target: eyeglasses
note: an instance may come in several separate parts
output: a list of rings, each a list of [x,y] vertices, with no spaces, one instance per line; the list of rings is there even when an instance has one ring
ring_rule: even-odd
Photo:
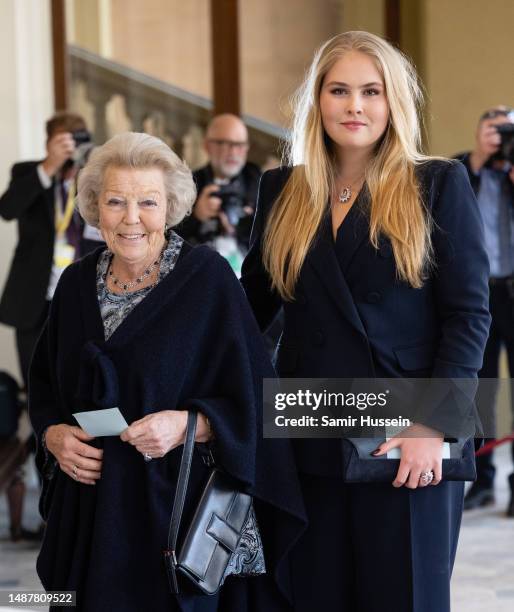
[[[220,139],[208,139],[207,143],[208,142],[217,146],[220,148],[231,150],[233,149],[237,151],[241,151],[249,147],[249,143],[245,141],[235,141]]]
[[[481,121],[489,119],[493,119],[499,117],[508,117],[514,113],[513,109],[507,108],[509,109],[494,109],[486,112],[482,115],[480,119]]]

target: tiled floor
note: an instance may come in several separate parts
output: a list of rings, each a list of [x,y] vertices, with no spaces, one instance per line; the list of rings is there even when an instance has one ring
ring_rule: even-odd
[[[514,519],[505,519],[504,512],[508,499],[507,475],[510,470],[509,451],[504,447],[497,453],[496,462],[498,467],[497,486],[497,505],[486,509],[473,511],[464,515],[459,547],[452,585],[453,612],[514,612]],[[4,496],[0,500],[0,588],[41,589],[34,567],[37,551],[26,545],[10,543],[7,539],[7,520]],[[27,503],[26,522],[27,526],[35,527],[39,523],[36,511],[36,490],[30,489]],[[0,612],[9,610],[0,606]]]
[[[509,496],[507,476],[512,469],[510,462],[510,449],[503,445],[496,455],[496,464],[498,468],[496,483],[497,505],[464,513],[457,557],[452,584],[453,604],[452,611],[457,612],[514,612],[514,518],[505,518],[505,511]]]

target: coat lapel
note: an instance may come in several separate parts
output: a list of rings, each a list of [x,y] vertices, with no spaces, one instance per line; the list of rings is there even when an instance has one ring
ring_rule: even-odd
[[[46,203],[46,207],[48,223],[49,223],[53,229],[55,226],[55,187],[56,183],[55,179],[54,179],[50,188],[44,191],[44,196]]]
[[[335,244],[330,245],[333,247],[343,275],[346,275],[361,245],[366,242],[369,236],[369,220],[359,196],[359,200],[355,203],[338,230]],[[330,234],[331,239],[333,234]]]
[[[98,259],[103,249],[102,247],[94,253],[80,260],[79,264],[80,268],[80,304],[82,311],[82,319],[88,340],[104,341],[105,337],[104,333],[104,329],[99,306],[96,287],[96,270]]]
[[[367,335],[354,302],[353,298],[338,261],[332,237],[330,224],[332,223],[328,214],[323,221],[316,239],[304,262],[312,268],[343,315],[363,336]]]

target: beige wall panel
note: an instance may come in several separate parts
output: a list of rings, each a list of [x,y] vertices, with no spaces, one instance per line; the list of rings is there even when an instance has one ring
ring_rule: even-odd
[[[81,46],[95,53],[100,53],[100,30],[99,21],[101,16],[100,13],[98,0],[73,0],[71,7],[69,2],[65,4],[65,9],[72,14],[73,20],[70,24],[70,20],[67,16],[67,30],[68,42]]]
[[[112,0],[110,17],[112,25],[111,58],[196,94],[211,98],[210,19],[209,0],[144,0]]]
[[[240,42],[241,64],[242,104],[243,112],[282,126],[286,126],[288,118],[289,98],[300,83],[316,49],[326,40],[342,30],[342,2],[331,0],[283,0],[279,2],[272,0],[240,0]]]
[[[514,35],[514,0],[424,0],[425,32],[426,39],[425,60],[425,82],[430,100],[428,108],[428,121],[431,153],[448,155],[473,146],[474,132],[478,117],[485,108],[501,103],[514,105],[514,82],[512,66],[512,58]]]
[[[365,30],[381,36],[385,36],[384,10],[384,0],[343,0],[343,26],[344,30]]]

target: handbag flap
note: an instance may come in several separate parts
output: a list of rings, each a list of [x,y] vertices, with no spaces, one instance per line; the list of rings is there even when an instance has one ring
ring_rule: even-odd
[[[354,447],[358,455],[359,459],[379,460],[383,459],[387,459],[387,456],[374,457],[370,454],[379,447],[381,444],[385,442],[385,438],[346,438]]]
[[[391,459],[384,455],[374,458],[370,453],[378,447],[385,440],[378,438],[345,438],[342,442],[344,473],[345,482],[392,482],[396,475],[400,463],[400,459]],[[450,458],[443,459],[442,466],[443,480],[466,481],[472,481],[476,479],[476,472],[474,456],[474,438],[456,440],[450,443]]]
[[[387,459],[386,455],[375,457],[370,454],[385,442],[385,438],[346,438],[354,447],[360,459],[378,460],[383,459]],[[452,459],[461,459],[463,456],[463,450],[470,438],[458,438],[449,443],[450,457]]]
[[[232,553],[237,547],[240,534],[231,527],[224,519],[220,518],[217,514],[213,513],[207,528],[207,533],[228,550]]]
[[[194,575],[200,583],[201,588],[207,592],[214,592],[218,589],[231,556],[237,545],[251,506],[252,500],[251,496],[236,490],[228,477],[218,470],[213,470],[202,496],[182,546],[178,560],[179,567]]]

